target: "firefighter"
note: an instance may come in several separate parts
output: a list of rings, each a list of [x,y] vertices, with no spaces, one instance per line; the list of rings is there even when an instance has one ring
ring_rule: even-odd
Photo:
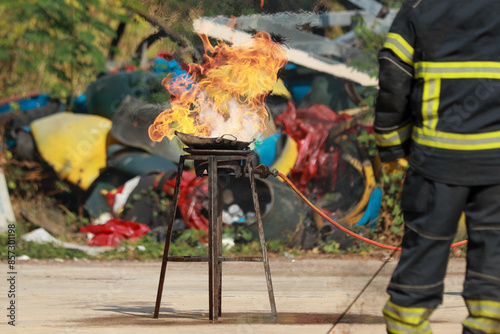
[[[431,333],[428,317],[442,301],[449,248],[456,234],[461,213],[465,212],[468,237],[466,276],[462,294],[469,313],[463,324],[463,333],[500,333],[500,0],[405,0],[391,27],[379,56],[379,92],[376,103],[374,128],[379,155],[384,163],[408,157],[409,165],[402,191],[401,204],[405,221],[405,231],[402,243],[402,253],[387,290],[390,297],[383,310],[388,333]]]

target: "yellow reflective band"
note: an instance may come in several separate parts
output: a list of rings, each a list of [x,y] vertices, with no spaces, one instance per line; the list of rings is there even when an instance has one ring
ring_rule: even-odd
[[[495,149],[500,148],[500,131],[475,134],[460,134],[443,132],[424,128],[415,128],[413,130],[412,138],[416,143],[427,146],[432,147],[455,150],[478,150]]]
[[[415,63],[415,78],[430,79],[460,79],[475,78],[496,79],[500,79],[500,62],[483,62],[471,61],[469,62],[421,62]]]
[[[400,145],[406,141],[410,139],[411,135],[412,123],[410,123],[392,132],[383,134],[375,133],[376,145],[383,147],[387,147]]]
[[[391,50],[403,61],[409,65],[413,67],[413,59],[414,49],[401,35],[394,33],[388,33],[386,40],[383,47],[387,48]]]
[[[422,109],[423,123],[425,127],[435,130],[438,120],[438,112],[439,102],[441,87],[441,79],[431,79],[424,82],[424,86],[422,104]]]
[[[475,317],[485,317],[495,319],[500,319],[500,302],[485,300],[466,300],[466,304],[468,308],[471,315]]]
[[[421,326],[415,327],[402,325],[404,324],[390,322],[386,317],[386,324],[387,328],[391,333],[392,334],[432,334],[432,331],[428,321],[427,321]]]
[[[467,327],[481,332],[482,333],[492,334],[496,334],[500,333],[500,320],[485,318],[469,317],[463,321],[463,325]]]
[[[396,321],[406,323],[404,324],[415,326],[419,326],[426,321],[434,309],[414,307],[406,307],[400,306],[388,301],[384,307],[383,312],[384,314],[389,316]]]
[[[428,319],[433,310],[434,309],[422,308],[414,308],[398,306],[390,301],[388,301],[384,307],[383,312],[387,327],[390,332],[396,334],[400,333],[404,334],[413,333],[423,334],[432,333],[429,324]]]
[[[401,324],[392,323],[388,321],[387,322],[387,317],[386,320],[386,325],[391,334],[432,334],[432,330],[431,329],[428,320],[424,325],[426,326],[419,326],[418,328],[406,326]]]

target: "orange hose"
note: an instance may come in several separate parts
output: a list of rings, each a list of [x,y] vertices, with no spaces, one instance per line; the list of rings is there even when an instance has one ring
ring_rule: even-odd
[[[348,234],[356,238],[368,243],[384,249],[392,250],[401,251],[401,247],[392,246],[380,243],[357,234],[344,227],[329,217],[324,213],[312,204],[295,186],[287,177],[280,172],[278,172],[278,175],[308,204],[312,209],[329,222],[339,229]],[[451,247],[456,247],[467,244],[468,240],[463,240],[452,244]]]

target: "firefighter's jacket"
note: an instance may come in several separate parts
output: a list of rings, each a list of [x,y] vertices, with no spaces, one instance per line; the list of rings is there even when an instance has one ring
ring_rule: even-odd
[[[379,78],[380,91],[376,103],[375,132],[377,144],[382,161],[391,161],[410,154],[410,166],[429,179],[444,183],[466,185],[477,185],[500,183],[500,0],[406,0],[395,18],[379,56],[380,73]]]

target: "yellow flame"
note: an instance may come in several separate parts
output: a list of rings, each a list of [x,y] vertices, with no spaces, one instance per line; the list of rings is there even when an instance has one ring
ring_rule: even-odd
[[[265,32],[258,32],[254,37],[237,46],[229,46],[223,43],[212,46],[206,35],[201,35],[205,50],[205,62],[201,65],[189,64],[189,72],[190,76],[178,77],[173,80],[169,77],[164,78],[164,84],[173,96],[171,100],[171,109],[166,110],[160,114],[149,128],[150,138],[155,141],[161,141],[164,137],[173,138],[175,130],[186,133],[201,136],[219,136],[230,132],[241,140],[251,140],[261,131],[265,129],[264,120],[268,115],[264,104],[265,98],[272,90],[277,79],[278,70],[289,60],[279,44],[272,41],[270,35]]]

